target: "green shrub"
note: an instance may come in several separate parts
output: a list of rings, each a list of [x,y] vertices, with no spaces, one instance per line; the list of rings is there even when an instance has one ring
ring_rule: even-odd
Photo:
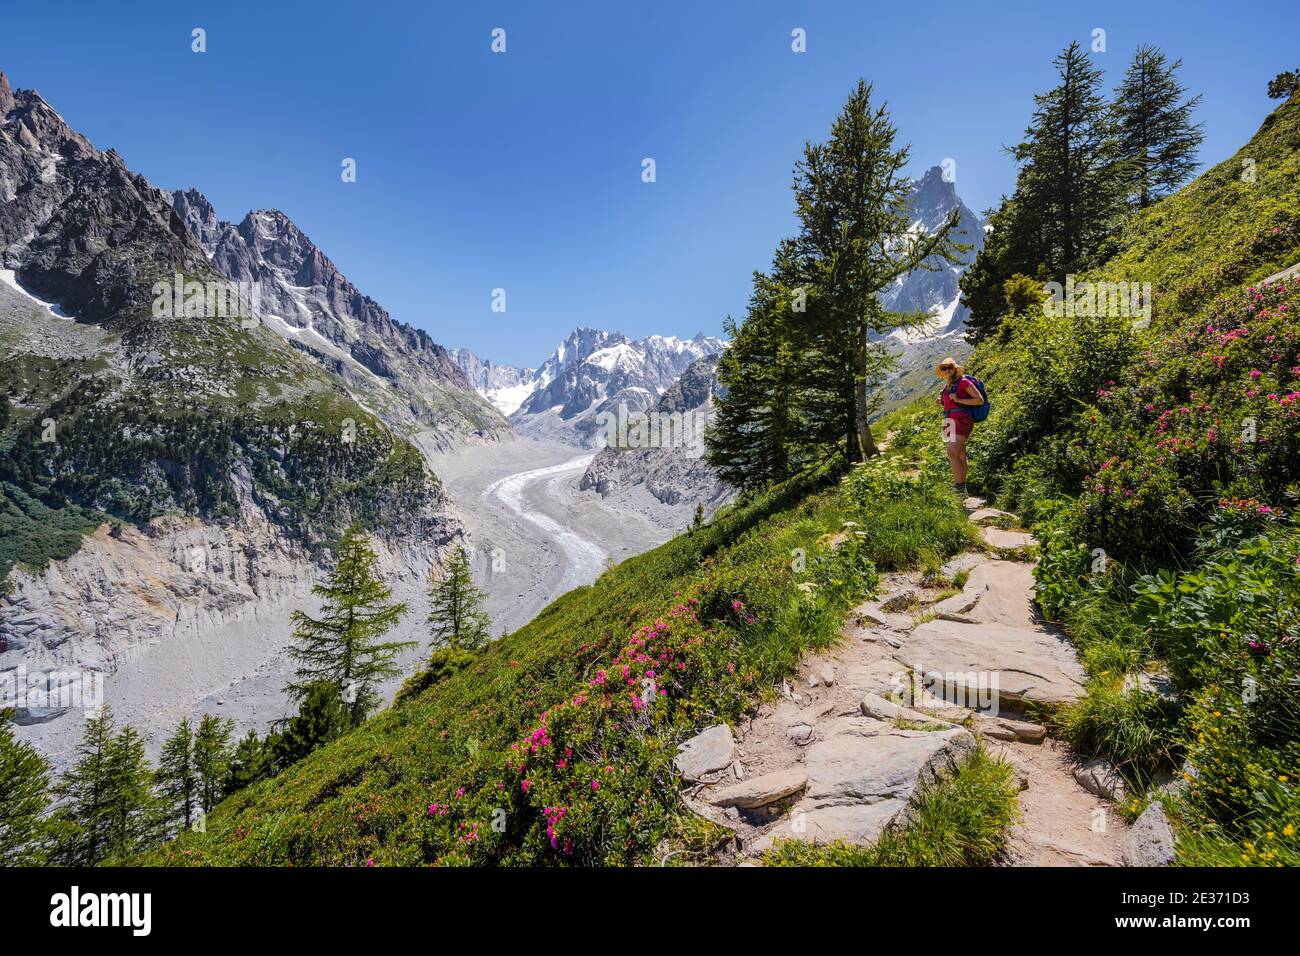
[[[1172,766],[1178,713],[1157,695],[1140,689],[1124,687],[1124,673],[1096,676],[1089,682],[1086,695],[1082,699],[1058,712],[1051,721],[1053,732],[1084,754],[1107,758],[1129,781],[1145,784],[1151,781],[1158,770]]]
[[[1300,764],[1300,646],[1300,528],[1253,503],[1226,498],[1198,535],[1186,571],[1164,569],[1138,576],[1117,562],[1109,562],[1104,573],[1093,572],[1089,552],[1074,540],[1069,508],[1057,508],[1041,528],[1044,558],[1037,570],[1040,600],[1063,624],[1079,646],[1090,677],[1085,698],[1052,717],[1054,731],[1087,756],[1106,756],[1133,782],[1145,787],[1159,772],[1187,759],[1188,788],[1179,810],[1186,832],[1187,862],[1272,862],[1298,852],[1294,838],[1300,815],[1293,773]],[[1178,697],[1174,702],[1134,686],[1136,675],[1154,663],[1166,670]]]
[[[396,706],[404,701],[414,697],[466,667],[474,661],[475,655],[472,651],[451,647],[441,647],[433,652],[427,666],[410,677],[405,681],[395,697],[393,705]]]
[[[933,471],[924,471],[918,476],[908,478],[895,458],[877,458],[855,469],[846,483],[848,496],[858,507],[871,514],[871,519],[854,530],[878,568],[889,570],[914,566],[935,555],[948,557],[976,543],[977,539],[960,501],[947,486],[948,479],[936,477]]]

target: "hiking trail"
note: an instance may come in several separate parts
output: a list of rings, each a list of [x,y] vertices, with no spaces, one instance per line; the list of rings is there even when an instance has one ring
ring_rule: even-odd
[[[1000,865],[1121,865],[1126,825],[1105,795],[1116,783],[1080,767],[1065,744],[1047,737],[1044,727],[1025,717],[1037,705],[1060,705],[1080,698],[1086,675],[1067,636],[1038,617],[1032,602],[1032,564],[1023,559],[1035,540],[1026,532],[1006,529],[1016,518],[969,497],[964,506],[990,550],[960,553],[942,568],[940,580],[926,581],[918,571],[882,574],[879,599],[862,603],[849,616],[836,647],[804,657],[797,677],[733,734],[725,725],[711,727],[682,745],[677,763],[688,783],[683,798],[698,813],[730,829],[735,836],[717,854],[717,862],[751,865],[778,839],[871,844],[889,826],[901,822],[917,786],[948,771],[982,741],[989,754],[1002,756],[1013,766],[1019,787],[1020,818],[1009,830]]]

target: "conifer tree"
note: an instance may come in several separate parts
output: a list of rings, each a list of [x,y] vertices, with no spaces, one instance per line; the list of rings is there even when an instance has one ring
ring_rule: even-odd
[[[1186,90],[1174,75],[1182,65],[1181,59],[1170,63],[1157,47],[1145,45],[1138,48],[1123,80],[1116,92],[1113,106],[1118,144],[1118,158],[1124,165],[1129,184],[1129,202],[1139,208],[1145,208],[1177,189],[1196,168],[1198,149],[1203,139],[1203,126],[1192,122],[1191,117],[1202,97],[1186,98]]]
[[[325,681],[308,687],[296,715],[285,722],[282,729],[267,744],[273,751],[275,767],[281,770],[302,759],[318,748],[339,737],[354,725],[349,706],[340,694],[336,683]]]
[[[912,230],[908,200],[911,184],[903,174],[910,153],[906,147],[895,148],[896,131],[885,106],[872,104],[872,88],[861,80],[833,125],[826,143],[806,145],[802,161],[796,166],[794,188],[801,229],[794,243],[800,272],[816,290],[820,307],[808,313],[828,354],[845,357],[850,368],[836,377],[837,384],[852,394],[852,415],[842,428],[846,460],[857,461],[878,453],[869,427],[875,388],[893,360],[881,339],[890,331],[924,318],[886,312],[877,296],[897,278],[914,269],[955,261],[959,247],[948,238],[960,215],[956,209],[932,235]]]
[[[233,721],[204,714],[194,738],[193,757],[199,803],[205,813],[210,812],[223,796],[231,763],[231,739],[233,732]]]
[[[779,315],[781,296],[769,297],[775,283],[757,272],[747,320],[739,327],[729,316],[723,326],[730,343],[718,360],[719,393],[715,399],[716,415],[705,435],[706,459],[722,480],[736,488],[759,487],[789,477],[796,465],[797,455],[792,424],[797,411],[792,386],[793,361]]]
[[[175,730],[163,743],[159,757],[159,764],[155,777],[165,819],[169,825],[189,829],[192,824],[193,812],[197,802],[199,784],[194,757],[194,733],[189,717],[181,719]]]
[[[1010,150],[1020,167],[1015,197],[1025,223],[1040,231],[1045,241],[1045,262],[1054,280],[1063,281],[1066,274],[1079,272],[1092,263],[1105,237],[1115,228],[1122,209],[1128,165],[1120,161],[1112,113],[1101,94],[1102,70],[1093,66],[1079,43],[1073,42],[1053,60],[1060,82],[1055,88],[1035,97],[1036,108],[1023,141]],[[1037,264],[1024,264],[1015,271],[1037,273]]]
[[[232,794],[272,775],[274,771],[273,749],[252,729],[239,741],[234,750],[224,791],[225,795]]]
[[[129,723],[119,730],[108,751],[106,800],[107,822],[106,858],[122,858],[145,848],[160,836],[160,819],[156,799],[152,789],[154,774],[145,757],[144,739]]]
[[[839,451],[851,462],[877,453],[869,425],[878,386],[893,360],[883,340],[890,331],[920,321],[924,316],[886,312],[878,297],[896,278],[914,269],[943,267],[963,248],[948,237],[959,218],[956,210],[934,234],[919,234],[911,229],[910,183],[903,173],[909,150],[893,147],[896,133],[884,106],[873,106],[871,88],[860,81],[834,123],[826,143],[808,144],[795,170],[794,190],[801,227],[797,236],[780,244],[769,273],[756,273],[746,320],[738,327],[729,319],[726,326],[731,343],[718,364],[717,416],[706,437],[707,459],[723,480],[740,488],[759,487],[785,478]]]
[[[447,567],[441,578],[431,577],[429,588],[430,610],[427,618],[434,648],[450,647],[459,650],[478,650],[490,641],[490,619],[483,610],[484,592],[474,585],[468,556],[463,546],[457,545],[449,555]]]
[[[0,713],[0,866],[38,865],[44,862],[46,828],[42,819],[49,802],[49,767],[45,759],[28,743],[17,740],[10,725],[13,709],[2,709]],[[0,396],[0,402],[8,402]]]
[[[1045,264],[1049,258],[1046,251],[1047,242],[1041,227],[1015,199],[1004,197],[1000,206],[985,214],[986,228],[984,245],[959,281],[962,302],[968,307],[970,314],[966,323],[966,338],[974,345],[999,327],[1002,317],[1006,314],[1005,283],[1011,276],[1028,272],[1046,283],[1051,277]]]
[[[1277,74],[1269,83],[1267,89],[1268,96],[1273,99],[1290,99],[1300,87],[1300,70],[1290,70]]]
[[[1067,274],[1079,272],[1104,257],[1104,243],[1117,227],[1126,207],[1125,193],[1134,176],[1133,160],[1123,158],[1117,134],[1117,112],[1101,96],[1102,71],[1092,66],[1080,45],[1074,42],[1055,58],[1059,85],[1034,99],[1037,106],[1022,142],[1008,149],[1019,165],[1015,192],[986,217],[986,242],[959,282],[963,302],[970,310],[967,338],[974,343],[996,329],[1006,311],[1004,282],[1018,273],[1043,281],[1064,282]]]
[[[95,865],[107,855],[111,814],[111,804],[109,764],[113,743],[113,721],[111,708],[106,706],[88,714],[82,738],[76,749],[77,758],[73,766],[60,777],[53,790],[55,796],[67,802],[56,814],[57,833],[55,851],[58,862],[65,865]]]
[[[339,544],[336,564],[325,583],[312,588],[323,604],[318,618],[299,610],[292,615],[295,643],[288,652],[298,665],[293,680],[285,689],[296,700],[302,701],[320,684],[332,685],[348,704],[346,709],[352,725],[358,725],[379,702],[376,684],[401,673],[393,659],[416,642],[385,642],[378,640],[398,623],[406,611],[405,603],[389,603],[393,592],[376,578],[377,557],[359,524],[350,527]]]

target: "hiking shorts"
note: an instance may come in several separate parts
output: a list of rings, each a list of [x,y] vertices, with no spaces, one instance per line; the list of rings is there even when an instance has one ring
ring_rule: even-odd
[[[974,422],[972,417],[968,414],[958,412],[956,413],[950,413],[947,417],[953,419],[956,434],[965,437],[969,437],[973,430]]]

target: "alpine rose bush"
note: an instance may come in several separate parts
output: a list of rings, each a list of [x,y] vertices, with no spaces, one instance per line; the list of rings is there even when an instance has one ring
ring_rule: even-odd
[[[1143,556],[1166,560],[1184,552],[1221,497],[1254,498],[1265,508],[1289,512],[1296,497],[1300,439],[1300,277],[1224,297],[1202,317],[1187,321],[1153,344],[1119,382],[1102,386],[1068,452],[1084,475],[1077,505],[1077,536],[1117,557]]]

